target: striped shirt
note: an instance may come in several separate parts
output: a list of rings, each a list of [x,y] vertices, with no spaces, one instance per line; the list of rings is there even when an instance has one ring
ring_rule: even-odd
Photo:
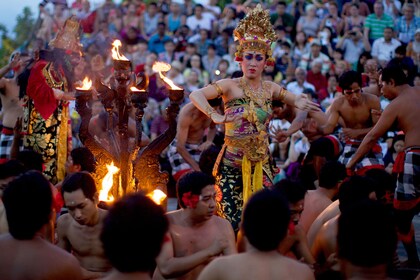
[[[366,18],[364,26],[369,29],[369,39],[371,40],[375,40],[379,38],[383,37],[383,33],[385,28],[388,27],[394,27],[394,23],[392,17],[383,13],[382,18],[378,18],[374,12],[373,14],[371,14]]]

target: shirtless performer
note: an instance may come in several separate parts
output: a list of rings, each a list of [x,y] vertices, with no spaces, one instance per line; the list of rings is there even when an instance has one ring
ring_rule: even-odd
[[[139,193],[134,193],[126,196],[115,202],[105,219],[101,237],[106,255],[115,269],[103,280],[128,280],[132,279],[141,280],[151,279],[151,274],[156,265],[155,260],[161,249],[169,224],[162,207],[156,204],[149,198]]]
[[[287,235],[290,216],[288,204],[279,192],[265,189],[257,193],[251,197],[244,210],[242,225],[242,230],[249,244],[250,249],[244,253],[219,258],[211,262],[203,271],[199,277],[198,280],[225,279],[233,280],[254,279],[299,279],[304,280],[311,279],[315,279],[313,274],[308,266],[297,261],[284,256],[278,253],[277,248]]]
[[[201,171],[198,164],[201,153],[213,144],[213,141],[216,134],[216,127],[212,120],[205,114],[195,107],[193,103],[187,103],[181,110],[178,117],[177,128],[177,134],[174,140],[169,147],[167,154],[172,167],[172,174],[176,182],[185,172],[193,171]],[[219,99],[209,101],[212,107],[217,109],[220,104],[221,99]],[[203,140],[206,130],[207,128],[208,130],[205,143]]]
[[[372,110],[380,110],[380,105],[379,98],[371,94],[362,93],[362,82],[361,75],[354,71],[347,71],[339,79],[339,85],[343,90],[343,96],[334,100],[331,106],[327,123],[320,128],[320,132],[325,135],[332,133],[337,125],[340,117],[342,118],[344,123],[343,132],[346,145],[341,156],[340,155],[339,161],[346,165],[351,159],[362,141],[364,136],[370,131],[377,120],[372,115]],[[357,174],[363,175],[368,170],[374,168],[384,168],[380,146],[378,144],[371,147],[372,149],[356,167]]]
[[[170,225],[169,231],[166,236],[167,241],[163,245],[161,252],[157,259],[157,268],[153,279],[167,279],[171,278],[180,279],[196,279],[205,266],[217,256],[236,253],[234,233],[230,224],[226,220],[214,215],[216,208],[216,200],[221,193],[216,191],[214,178],[204,173],[195,171],[181,176],[177,184],[178,199],[181,209],[167,214]]]
[[[105,256],[100,237],[104,218],[106,215],[107,211],[98,208],[98,195],[94,180],[87,172],[77,172],[67,177],[64,181],[62,187],[62,193],[65,205],[68,209],[69,213],[60,216],[57,222],[58,246],[72,253],[79,260],[82,270],[84,279],[96,279],[104,276],[104,274],[110,270],[111,266]]]
[[[7,66],[0,70],[0,77],[7,73],[6,70],[14,70],[14,77],[11,79],[1,78],[0,81],[0,96],[2,107],[1,111],[3,127],[0,136],[0,163],[1,163],[11,158],[11,149],[14,135],[13,130],[14,127],[18,118],[22,117],[23,114],[22,103],[19,96],[19,87],[17,80],[18,75],[28,62],[30,58],[27,54],[23,54],[16,53],[13,57],[11,61]]]
[[[49,183],[40,172],[34,171],[30,171],[18,177],[10,183],[4,192],[3,200],[7,215],[10,233],[5,233],[0,236],[0,279],[14,279],[77,280],[82,279],[80,267],[75,257],[45,240],[41,236],[50,219],[53,199]]]
[[[309,190],[305,196],[304,203],[305,207],[299,220],[299,224],[303,229],[306,234],[314,221],[318,216],[323,211],[332,203],[332,199],[337,195],[341,182],[346,178],[346,171],[344,165],[336,161],[328,161],[321,169],[319,180],[319,187],[314,190]]]
[[[394,172],[399,174],[395,191],[394,207],[396,210],[396,219],[400,237],[407,251],[408,261],[413,265],[418,266],[419,260],[414,239],[414,228],[412,225],[412,220],[415,214],[419,213],[420,208],[420,123],[418,120],[418,114],[420,107],[420,87],[410,87],[407,82],[407,78],[401,68],[393,67],[388,67],[383,70],[381,77],[380,84],[384,97],[391,101],[380,117],[378,122],[370,132],[365,137],[362,143],[352,159],[346,166],[353,169],[356,165],[371,148],[376,143],[377,139],[384,135],[396,122],[405,135],[405,151],[400,155],[400,159],[394,165]]]

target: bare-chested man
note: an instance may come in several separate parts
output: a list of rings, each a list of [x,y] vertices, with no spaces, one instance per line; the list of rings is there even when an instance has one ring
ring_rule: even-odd
[[[196,171],[201,171],[198,164],[201,153],[213,144],[213,141],[216,134],[216,128],[214,123],[207,115],[202,112],[192,103],[187,103],[181,110],[179,114],[177,126],[177,134],[174,141],[171,144],[167,153],[172,167],[172,174],[177,181],[183,173],[193,170]],[[220,104],[221,99],[219,99],[209,101],[212,107],[217,108]],[[203,140],[205,133],[209,127],[205,143]]]
[[[334,271],[338,271],[340,269],[336,264],[336,259],[335,259],[337,248],[337,240],[338,219],[341,213],[349,210],[354,203],[361,200],[366,200],[370,198],[374,199],[376,196],[374,192],[374,182],[366,177],[356,176],[352,176],[341,185],[338,195],[339,199],[339,207],[340,213],[322,225],[315,238],[315,240],[311,248],[311,253],[316,259],[318,264],[325,267],[326,266]]]
[[[34,171],[30,171],[18,177],[8,185],[4,192],[3,199],[7,215],[10,233],[0,235],[0,279],[24,279],[33,280],[37,279],[54,280],[64,279],[73,280],[82,279],[80,267],[75,257],[45,240],[41,236],[50,219],[53,198],[49,183],[40,172]]]
[[[380,110],[380,103],[378,97],[370,94],[363,93],[361,88],[362,86],[362,79],[360,74],[354,71],[347,71],[339,79],[339,85],[343,91],[343,96],[334,100],[331,106],[327,123],[319,129],[324,134],[329,134],[333,132],[338,123],[340,116],[344,123],[343,132],[346,145],[341,156],[340,155],[339,161],[346,165],[350,161],[364,137],[372,128],[377,120],[372,115],[372,110]],[[363,174],[366,170],[374,168],[383,168],[383,163],[381,150],[379,145],[377,144],[369,151],[360,163],[356,167],[357,174]]]
[[[111,266],[105,256],[100,237],[104,218],[107,212],[97,207],[98,201],[98,194],[94,180],[87,172],[79,172],[69,175],[64,181],[61,189],[65,205],[70,212],[61,216],[57,222],[58,246],[72,253],[79,261],[81,265],[84,279],[94,279],[102,277],[106,272],[110,270]]]
[[[154,279],[170,278],[183,279],[196,279],[205,266],[214,258],[221,255],[227,255],[236,253],[234,232],[229,222],[219,217],[214,215],[216,208],[216,201],[222,193],[216,190],[214,178],[202,172],[195,171],[184,175],[179,180],[177,184],[178,199],[181,209],[167,214],[170,224],[170,228],[160,254],[157,259],[157,268],[155,272]]]
[[[3,78],[0,79],[0,96],[2,107],[1,111],[3,127],[0,136],[0,163],[5,161],[10,158],[12,144],[14,135],[13,130],[15,126],[17,119],[23,115],[22,103],[19,97],[19,87],[17,80],[18,75],[28,62],[30,58],[27,54],[23,54],[16,53],[9,64],[0,70],[0,77],[4,76],[8,71],[13,70],[15,74],[13,78],[9,79]]]
[[[299,225],[303,228],[304,232],[307,233],[311,225],[321,212],[325,209],[332,203],[332,199],[337,195],[340,184],[345,179],[346,175],[346,171],[344,165],[336,161],[328,161],[321,169],[319,180],[319,187],[315,190],[309,190],[305,196],[304,204],[305,206],[299,221]]]
[[[376,142],[378,138],[385,134],[394,123],[397,123],[399,127],[405,134],[405,151],[401,155],[400,165],[394,163],[394,171],[398,174],[398,178],[395,193],[394,207],[396,210],[398,231],[401,235],[403,243],[406,248],[409,262],[417,266],[419,262],[414,237],[414,229],[411,224],[413,218],[420,210],[420,123],[418,120],[418,113],[420,109],[420,87],[410,87],[407,82],[407,78],[401,68],[393,67],[388,67],[383,70],[381,77],[381,84],[384,97],[392,101],[386,108],[380,117],[378,122],[371,131],[367,134],[352,160],[348,162],[347,168],[354,168],[359,161],[371,148]]]
[[[284,256],[278,253],[277,249],[287,234],[290,217],[289,206],[284,198],[279,192],[265,189],[252,196],[248,202],[244,210],[242,224],[242,230],[251,248],[247,252],[235,255],[218,258],[210,263],[204,270],[198,279],[200,280],[223,279],[235,280],[250,279],[264,279],[268,280],[273,279],[315,279],[313,274],[308,266],[297,261]]]

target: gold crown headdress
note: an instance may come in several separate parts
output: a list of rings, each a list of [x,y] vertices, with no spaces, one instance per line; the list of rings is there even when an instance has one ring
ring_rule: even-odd
[[[51,47],[62,49],[73,52],[80,53],[82,50],[82,45],[80,44],[79,33],[79,29],[80,27],[78,21],[71,17],[66,20],[62,29],[58,32],[56,36],[49,44],[50,48]]]
[[[237,48],[237,52],[235,53],[236,61],[242,61],[243,51],[245,50],[260,51],[268,55],[267,64],[274,64],[274,59],[272,58],[271,43],[277,38],[273,27],[270,21],[269,10],[263,10],[260,4],[259,4],[247,14],[245,18],[240,21],[237,27],[234,31],[234,39],[239,41],[239,44]]]

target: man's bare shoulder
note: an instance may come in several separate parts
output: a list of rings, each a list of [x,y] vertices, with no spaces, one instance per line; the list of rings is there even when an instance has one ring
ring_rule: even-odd
[[[168,219],[170,224],[178,224],[181,220],[181,211],[182,213],[183,209],[178,209],[180,210],[176,210],[166,213],[166,215]]]
[[[70,225],[73,220],[73,219],[69,213],[67,213],[60,216],[57,221],[57,227],[64,228],[65,228]]]

